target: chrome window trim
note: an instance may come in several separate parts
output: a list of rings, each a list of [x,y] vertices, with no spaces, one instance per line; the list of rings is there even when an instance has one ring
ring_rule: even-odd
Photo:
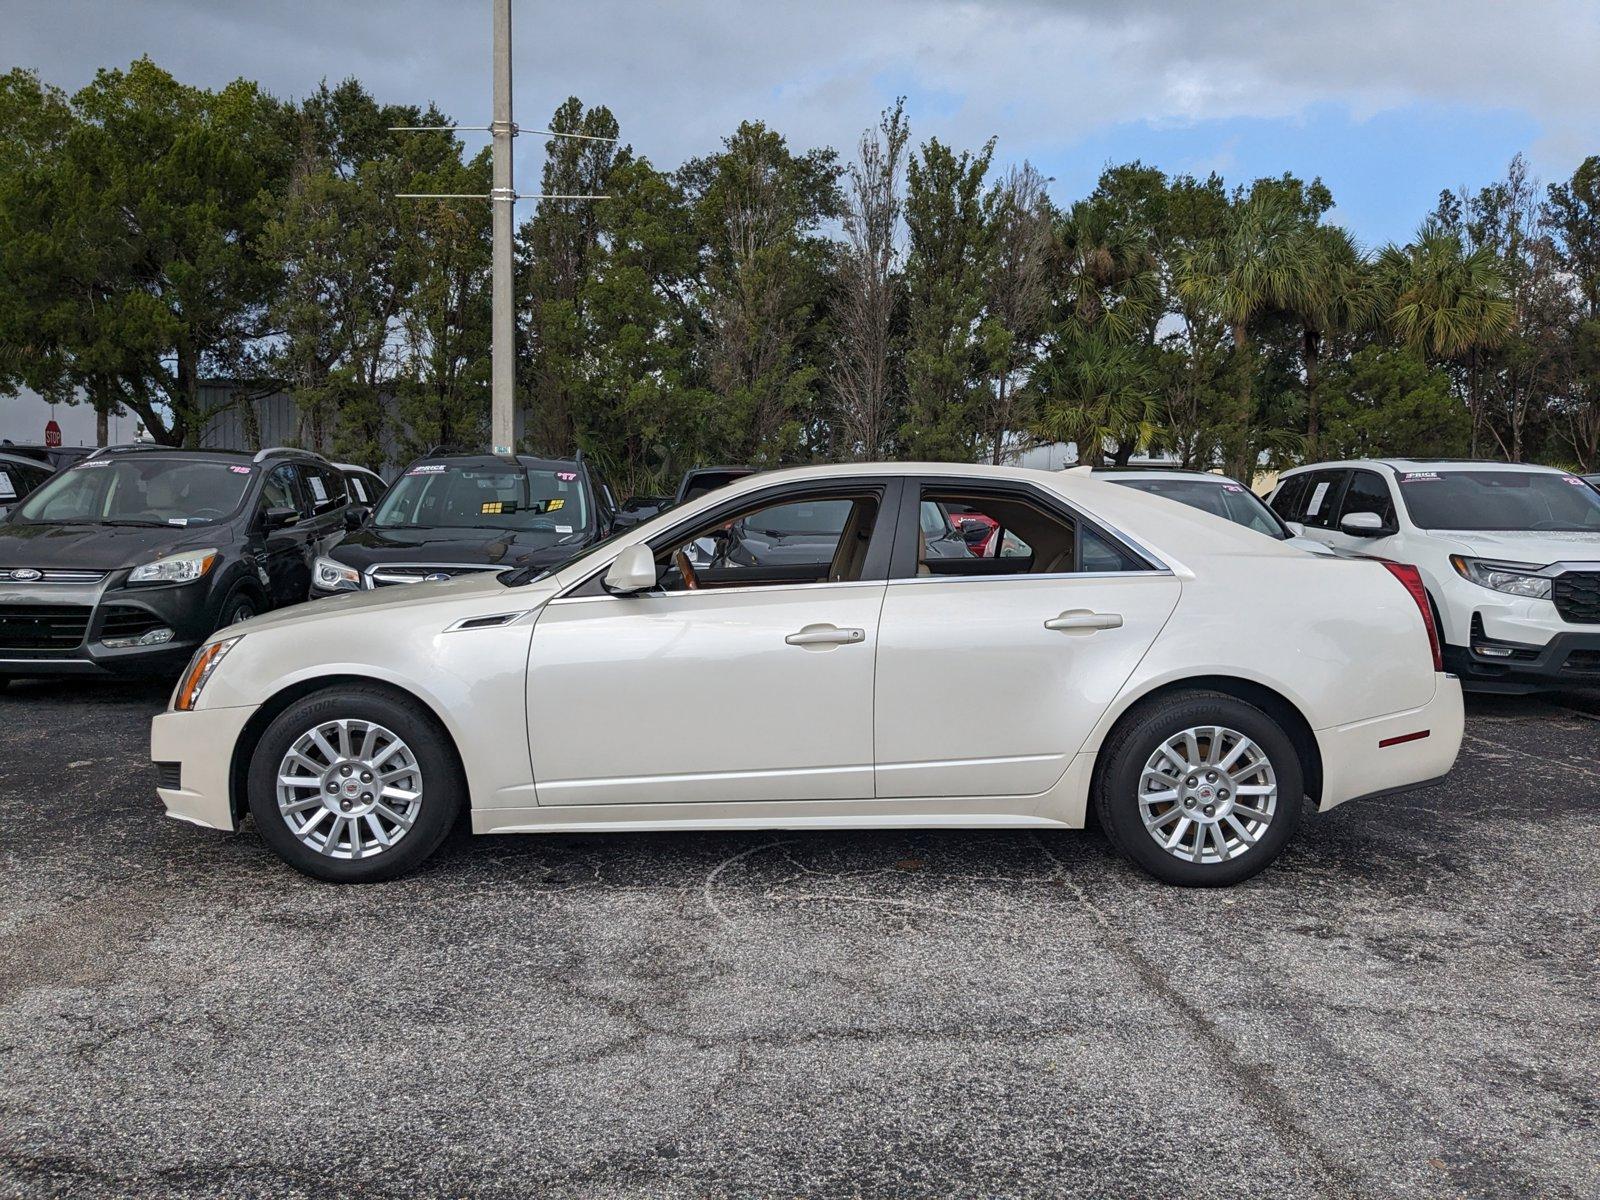
[[[1132,579],[1147,578],[1173,577],[1175,573],[1169,568],[1152,568],[1138,570],[1101,572],[1052,572],[981,575],[922,575],[892,579],[887,582],[892,586],[901,585],[920,585],[934,583],[956,583],[1053,580],[1060,581],[1128,578]]]
[[[641,600],[655,598],[699,596],[714,597],[743,594],[812,591],[825,589],[882,588],[892,580],[869,580],[836,581],[800,584],[778,583],[695,589],[682,589],[669,592],[658,589],[622,595],[613,593],[591,596],[574,596],[564,593],[548,601],[546,605],[590,603],[608,601]]]

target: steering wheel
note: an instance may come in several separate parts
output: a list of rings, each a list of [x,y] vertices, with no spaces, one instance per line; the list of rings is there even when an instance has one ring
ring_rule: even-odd
[[[684,549],[680,547],[674,554],[674,560],[687,590],[697,590],[700,586],[697,574],[693,565]]]

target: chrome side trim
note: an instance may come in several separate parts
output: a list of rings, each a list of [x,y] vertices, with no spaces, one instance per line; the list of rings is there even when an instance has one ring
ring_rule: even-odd
[[[525,609],[509,612],[483,615],[461,618],[445,628],[444,632],[469,631],[479,629],[502,628],[528,616],[534,609]]]

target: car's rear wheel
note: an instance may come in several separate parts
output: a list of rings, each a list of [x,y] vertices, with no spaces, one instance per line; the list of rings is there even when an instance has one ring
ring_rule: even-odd
[[[1097,812],[1111,842],[1129,858],[1162,881],[1189,886],[1224,886],[1249,878],[1275,860],[1298,824],[1303,792],[1303,770],[1291,738],[1270,714],[1233,696],[1212,692],[1195,691],[1169,694],[1136,711],[1108,739],[1096,797]]]
[[[240,588],[228,596],[222,607],[217,626],[219,630],[250,619],[257,615],[262,610],[253,594],[244,588]]]
[[[301,871],[328,881],[354,883],[387,880],[415,868],[433,853],[451,828],[466,790],[461,770],[446,734],[422,708],[384,690],[353,686],[331,688],[296,701],[270,724],[252,753],[248,785],[249,808],[264,838],[283,859]]]

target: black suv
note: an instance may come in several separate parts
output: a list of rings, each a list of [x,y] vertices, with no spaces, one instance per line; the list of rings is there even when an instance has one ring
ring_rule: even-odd
[[[616,521],[609,488],[584,461],[455,453],[431,454],[411,463],[390,486],[376,510],[351,534],[316,562],[312,596],[445,579],[469,572],[530,567],[540,571],[558,565],[610,534]]]
[[[315,557],[345,531],[348,503],[344,476],[322,457],[299,450],[271,449],[260,452],[196,451],[139,446],[108,448],[60,472],[0,520],[0,678],[23,675],[175,673],[211,632],[271,608],[306,601]]]

